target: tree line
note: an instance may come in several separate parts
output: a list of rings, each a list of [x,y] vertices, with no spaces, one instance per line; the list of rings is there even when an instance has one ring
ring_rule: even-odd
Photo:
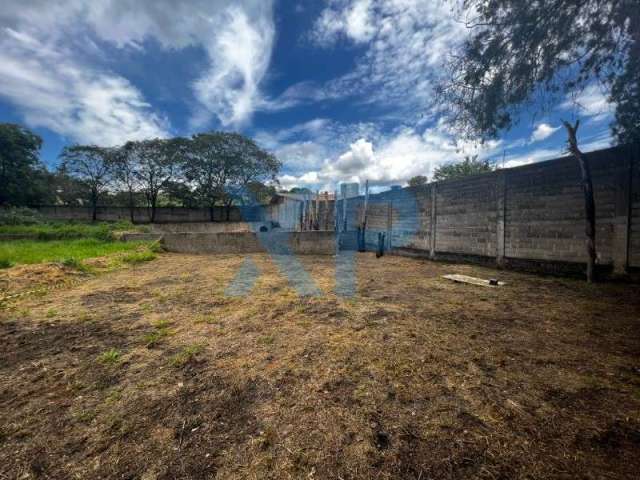
[[[274,156],[261,148],[252,140],[238,133],[224,132],[199,133],[188,138],[184,137],[130,141],[121,146],[73,145],[64,148],[60,156],[60,165],[54,172],[49,171],[40,160],[39,155],[42,139],[24,127],[13,124],[0,124],[0,205],[24,206],[44,204],[89,205],[95,221],[99,205],[128,206],[132,222],[135,208],[141,206],[148,207],[150,222],[155,221],[157,207],[162,206],[204,207],[209,209],[211,221],[216,206],[225,206],[228,220],[232,205],[268,201],[275,192],[276,177],[282,163]]]

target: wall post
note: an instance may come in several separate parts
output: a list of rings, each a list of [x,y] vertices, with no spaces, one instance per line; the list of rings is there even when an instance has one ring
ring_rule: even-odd
[[[631,147],[623,161],[620,169],[616,172],[615,181],[616,186],[615,203],[615,217],[613,223],[613,246],[612,253],[614,270],[614,274],[626,274],[629,265],[630,245],[631,211],[632,199],[631,200],[634,156],[637,152],[637,148]]]
[[[496,262],[499,267],[504,266],[505,260],[505,247],[506,213],[506,201],[507,171],[501,170],[496,177],[496,235]]]
[[[388,251],[391,251],[392,247],[392,240],[393,218],[393,203],[388,201],[387,208],[387,234],[386,232]]]
[[[436,210],[437,188],[437,183],[433,182],[431,185],[431,190],[430,231],[430,258],[435,260],[436,252],[436,226],[437,214]]]

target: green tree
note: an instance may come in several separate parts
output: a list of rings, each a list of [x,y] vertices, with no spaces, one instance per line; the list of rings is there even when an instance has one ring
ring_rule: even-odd
[[[517,121],[518,107],[525,105],[546,108],[596,82],[608,90],[611,102],[618,106],[613,131],[620,142],[640,141],[640,109],[632,108],[640,104],[640,10],[636,0],[550,0],[542,2],[525,2],[517,0],[463,0],[464,12],[471,19],[467,23],[470,36],[448,66],[449,74],[441,89],[457,125],[467,137],[495,137],[501,130],[509,128]]]
[[[92,211],[92,221],[97,221],[97,207],[101,196],[105,191],[109,184],[113,180],[114,164],[114,158],[112,149],[91,145],[74,145],[69,147],[65,147],[61,155],[62,162],[61,169],[67,174],[77,179],[86,184],[89,192],[89,199]]]
[[[149,211],[149,218],[151,222],[155,222],[159,195],[165,191],[170,182],[175,180],[179,173],[180,160],[184,157],[186,141],[182,138],[173,138],[171,139],[156,139],[127,142],[122,149],[122,154],[126,155],[128,162],[135,166],[133,173],[144,193]]]
[[[437,181],[445,180],[455,178],[460,178],[466,176],[489,172],[493,170],[493,168],[488,160],[478,160],[477,155],[472,156],[467,156],[460,162],[443,165],[436,168],[433,179]]]
[[[408,184],[411,187],[426,185],[428,181],[427,177],[423,175],[418,175],[409,179]]]
[[[271,154],[263,150],[252,140],[240,134],[227,132],[210,132],[194,135],[188,143],[182,163],[182,170],[187,181],[195,186],[195,193],[203,204],[209,208],[212,222],[214,206],[220,201],[226,208],[226,219],[230,219],[230,209],[234,201],[245,201],[249,186],[253,183],[274,179],[281,166],[280,162]]]
[[[516,123],[518,110],[526,105],[534,111],[544,110],[569,94],[575,94],[597,82],[609,91],[609,100],[617,106],[612,131],[619,142],[640,141],[640,60],[640,10],[636,0],[551,0],[543,2],[528,2],[516,0],[464,0],[463,9],[473,19],[468,22],[470,36],[459,52],[452,56],[448,77],[439,90],[449,109],[449,115],[464,137],[485,139],[497,136],[500,131],[511,128]],[[595,246],[595,205],[589,164],[577,145],[577,132],[580,122],[571,123],[563,121],[568,137],[569,150],[579,164],[585,203],[585,224],[588,282],[593,280],[596,255]]]
[[[49,197],[46,179],[49,174],[39,160],[39,151],[42,145],[42,139],[37,135],[22,126],[8,123],[0,123],[0,205],[13,205],[20,206],[32,203],[40,203],[43,198]]]
[[[131,153],[131,149],[124,147],[118,147],[113,150],[114,179],[120,190],[118,193],[126,193],[126,204],[129,210],[130,221],[134,224],[135,220],[134,212],[136,205],[137,192],[141,187],[141,178],[137,173],[138,171],[137,156]]]

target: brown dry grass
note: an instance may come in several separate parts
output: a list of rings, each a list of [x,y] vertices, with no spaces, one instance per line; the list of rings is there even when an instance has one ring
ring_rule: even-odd
[[[20,298],[0,311],[0,478],[293,478],[631,478],[640,470],[640,287],[620,284],[588,285],[584,282],[493,271],[484,268],[360,254],[358,258],[359,293],[352,300],[334,297],[332,257],[306,257],[302,260],[326,295],[300,299],[265,255],[252,256],[263,274],[251,298],[228,298],[222,293],[243,260],[238,256],[195,256],[164,254],[154,262],[89,278],[79,284],[41,296]],[[508,285],[494,289],[450,283],[439,277],[448,272],[486,277],[500,276]]]

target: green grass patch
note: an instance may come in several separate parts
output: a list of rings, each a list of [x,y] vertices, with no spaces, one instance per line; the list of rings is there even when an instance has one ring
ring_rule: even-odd
[[[114,348],[109,350],[102,353],[98,356],[98,362],[105,364],[115,364],[119,362],[121,358],[121,352]]]
[[[56,240],[86,238],[93,238],[106,241],[113,240],[115,232],[120,231],[143,231],[146,227],[135,226],[127,222],[103,222],[93,223],[71,222],[48,222],[48,223],[25,225],[0,225],[0,234],[10,234],[27,235],[40,240]]]
[[[142,258],[151,259],[148,254],[138,256],[136,250],[145,242],[116,242],[100,240],[95,238],[47,241],[35,240],[13,240],[0,242],[0,262],[19,264],[30,264],[54,261],[67,262],[68,265],[79,265],[80,260],[122,252],[130,252],[134,254],[133,261],[138,261]]]
[[[197,354],[201,353],[204,349],[204,345],[200,344],[195,344],[188,346],[184,347],[180,352],[172,357],[170,361],[170,364],[175,367],[181,367],[187,364],[194,359]]]
[[[143,250],[141,251],[135,251],[127,254],[122,257],[121,260],[126,263],[135,264],[143,263],[149,261],[156,259],[156,254],[150,250]]]

